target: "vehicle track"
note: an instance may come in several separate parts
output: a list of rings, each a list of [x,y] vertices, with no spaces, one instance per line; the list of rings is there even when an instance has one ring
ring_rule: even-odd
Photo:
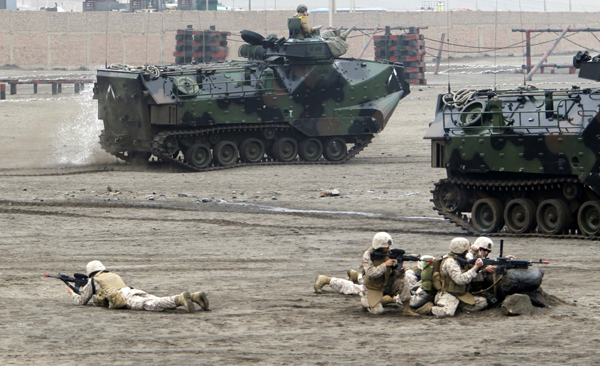
[[[241,125],[224,126],[200,129],[196,130],[164,131],[155,136],[152,146],[152,154],[161,160],[196,172],[202,172],[220,170],[242,167],[253,166],[290,165],[330,165],[341,164],[351,159],[362,151],[365,147],[369,145],[373,138],[372,134],[364,141],[355,143],[353,147],[349,150],[344,158],[338,161],[331,161],[323,159],[313,162],[299,160],[295,160],[290,162],[280,162],[270,158],[263,158],[261,162],[253,163],[243,163],[238,159],[237,163],[230,166],[222,166],[213,164],[205,168],[198,168],[191,165],[184,161],[179,160],[170,155],[166,150],[165,140],[171,136],[200,138],[206,135],[231,132],[255,133],[269,128],[275,131],[293,131],[292,127],[288,124],[271,124],[252,127]]]
[[[503,231],[494,233],[479,233],[471,223],[469,218],[461,212],[455,213],[444,211],[437,203],[439,200],[440,187],[444,184],[452,184],[464,187],[482,188],[496,190],[508,190],[521,189],[525,190],[540,189],[545,185],[551,186],[566,183],[580,183],[576,178],[558,178],[534,180],[512,181],[474,180],[459,178],[445,178],[435,183],[435,188],[430,191],[433,196],[430,201],[434,203],[433,209],[440,215],[465,231],[472,235],[484,235],[492,237],[512,237],[535,238],[564,239],[594,240],[598,240],[599,237],[585,235],[570,230],[566,233],[552,235],[539,232],[521,233],[512,233],[507,231]]]

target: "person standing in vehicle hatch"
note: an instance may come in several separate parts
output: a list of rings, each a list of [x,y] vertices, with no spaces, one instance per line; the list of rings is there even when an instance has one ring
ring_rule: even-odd
[[[315,28],[310,28],[307,23],[308,9],[306,5],[300,4],[297,8],[297,13],[292,18],[301,18],[301,28],[299,32],[296,36],[297,39],[311,38],[313,32]]]

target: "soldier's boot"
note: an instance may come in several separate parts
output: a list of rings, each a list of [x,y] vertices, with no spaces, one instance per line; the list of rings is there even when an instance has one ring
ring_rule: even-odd
[[[203,292],[194,292],[196,293],[191,293],[191,300],[199,305],[205,311],[210,311],[209,308],[209,301],[206,294]]]
[[[340,34],[340,38],[345,41],[347,37],[350,33],[356,29],[356,26],[353,26],[344,32]]]
[[[427,303],[416,310],[416,314],[417,313],[421,315],[432,315],[432,313],[431,311],[434,306],[434,303],[432,302],[427,302]]]
[[[395,299],[392,297],[388,295],[384,295],[380,301],[383,307],[384,306],[391,304],[396,303]]]
[[[326,285],[330,284],[331,279],[332,278],[324,275],[318,275],[315,280],[314,289],[316,294],[322,294],[322,288]]]
[[[354,283],[354,284],[358,284],[359,273],[356,271],[352,269],[349,269],[347,273],[348,273],[348,279]]]
[[[190,293],[187,290],[176,297],[174,301],[177,306],[182,306],[186,308],[189,313],[194,313],[195,309],[193,301],[192,301]]]
[[[413,311],[410,307],[409,301],[407,301],[402,305],[404,306],[403,315],[408,316],[420,316],[420,314],[416,312]]]

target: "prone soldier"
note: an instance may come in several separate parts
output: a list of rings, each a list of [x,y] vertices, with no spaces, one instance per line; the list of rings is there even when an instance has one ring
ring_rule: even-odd
[[[88,263],[86,267],[86,273],[89,278],[88,282],[81,290],[80,294],[74,292],[71,287],[67,287],[67,292],[72,296],[73,300],[76,305],[86,305],[91,299],[95,305],[104,306],[115,309],[124,308],[138,310],[161,311],[168,309],[174,309],[180,306],[185,307],[187,311],[191,313],[195,312],[195,308],[194,303],[198,304],[203,310],[208,311],[209,303],[207,296],[204,292],[196,292],[191,294],[187,291],[183,292],[179,295],[163,297],[158,297],[147,293],[141,290],[127,286],[120,276],[114,273],[107,271],[104,265],[98,259]]]

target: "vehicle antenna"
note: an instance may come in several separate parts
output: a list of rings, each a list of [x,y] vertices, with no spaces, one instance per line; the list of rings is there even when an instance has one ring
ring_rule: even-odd
[[[523,27],[523,16],[521,6],[521,0],[519,0],[519,7],[520,21],[521,29],[525,29]],[[523,72],[523,85],[526,86],[527,84],[527,77],[526,77],[528,70],[527,72]],[[526,52],[522,52],[522,59],[523,65],[525,65],[526,59]],[[522,43],[524,42],[523,37],[523,33],[521,32],[522,37],[521,42]],[[526,70],[521,70],[524,71]]]
[[[446,4],[446,8],[445,8],[447,15],[447,29],[446,34],[448,35],[447,40],[446,39],[448,50],[447,61],[447,65],[448,85],[448,93],[451,93],[450,74],[450,43],[449,45],[450,39],[450,28],[450,22],[449,20],[450,12],[448,11],[449,7],[450,0],[448,0]]]
[[[108,10],[107,8],[106,19],[106,23],[105,42],[105,68],[107,68],[108,50],[108,31],[109,23],[108,19],[110,12],[109,14]]]
[[[498,90],[497,89],[497,74],[498,70],[497,57],[497,36],[498,16],[498,0],[496,0],[495,18],[494,45],[494,91]]]

